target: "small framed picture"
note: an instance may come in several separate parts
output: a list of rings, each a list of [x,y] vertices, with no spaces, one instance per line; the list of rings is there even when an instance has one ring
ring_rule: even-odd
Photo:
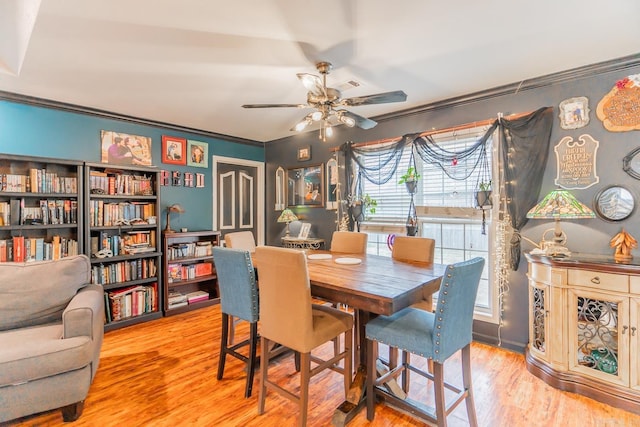
[[[194,174],[189,172],[185,172],[184,175],[184,187],[193,187],[195,186],[194,179]]]
[[[207,168],[208,166],[208,147],[207,143],[192,140],[188,140],[188,150],[187,148],[188,154],[187,165],[196,167]]]
[[[298,237],[300,239],[306,239],[308,238],[310,233],[311,225],[310,223],[302,223],[300,229]]]
[[[310,146],[306,146],[298,149],[297,160],[300,161],[307,161],[311,159],[311,148]]]
[[[166,164],[186,165],[186,152],[187,140],[184,138],[180,138],[163,135],[162,138],[162,162]]]
[[[205,175],[201,173],[197,173],[195,174],[196,178],[196,188],[201,188],[205,187]]]
[[[589,122],[589,115],[588,98],[584,97],[576,97],[574,98],[566,99],[559,104],[559,112],[560,124],[563,129],[577,129],[586,126]]]

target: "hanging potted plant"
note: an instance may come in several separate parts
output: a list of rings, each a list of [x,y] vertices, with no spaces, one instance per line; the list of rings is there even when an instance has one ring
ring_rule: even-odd
[[[412,216],[408,216],[406,224],[407,236],[416,236],[418,231],[417,218],[416,218]]]
[[[398,184],[402,184],[404,183],[406,187],[409,194],[415,194],[417,187],[417,182],[420,177],[420,174],[418,174],[414,166],[409,166],[405,174],[400,177]]]
[[[492,192],[492,184],[491,180],[487,181],[480,181],[478,184],[478,190],[475,195],[476,197],[476,203],[477,207],[482,208],[488,208],[492,206],[492,202],[491,198]]]
[[[365,195],[355,196],[349,196],[348,201],[348,207],[355,222],[359,230],[359,223],[368,219],[371,214],[375,214],[377,205],[377,200],[373,199],[370,195],[366,194]]]

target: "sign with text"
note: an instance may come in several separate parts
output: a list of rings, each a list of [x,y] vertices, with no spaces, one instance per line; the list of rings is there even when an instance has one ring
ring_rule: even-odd
[[[555,180],[555,184],[566,189],[585,189],[599,182],[596,169],[596,153],[600,143],[587,134],[583,134],[578,139],[578,141],[574,141],[572,137],[565,137],[553,148],[556,154],[557,166],[557,176]]]

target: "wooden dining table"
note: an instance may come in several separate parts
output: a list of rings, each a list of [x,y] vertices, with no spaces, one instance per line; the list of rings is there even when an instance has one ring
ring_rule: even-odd
[[[366,323],[373,317],[379,315],[390,315],[424,299],[430,299],[432,294],[438,290],[447,265],[441,264],[395,260],[390,257],[368,254],[349,254],[307,249],[307,262],[312,296],[331,302],[345,304],[355,311],[355,356],[357,369],[352,388],[348,393],[347,400],[334,412],[333,425],[343,425],[349,422],[363,406],[364,379],[366,375],[365,334]],[[319,256],[325,259],[313,259]]]

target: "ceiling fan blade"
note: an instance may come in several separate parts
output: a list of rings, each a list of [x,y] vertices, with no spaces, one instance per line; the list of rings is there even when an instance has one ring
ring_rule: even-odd
[[[364,96],[348,98],[342,100],[339,104],[346,106],[355,106],[375,104],[385,103],[400,102],[406,101],[407,95],[403,91],[399,90],[400,91],[395,91],[376,94]]]
[[[325,92],[322,79],[316,75],[305,73],[298,73],[297,76],[300,80],[306,89],[314,94],[319,95],[324,95]]]
[[[355,125],[362,129],[370,129],[376,126],[378,122],[359,115],[346,110],[340,110],[341,115],[352,119],[355,121]]]
[[[244,108],[309,108],[309,105],[305,104],[245,104],[241,106]]]

